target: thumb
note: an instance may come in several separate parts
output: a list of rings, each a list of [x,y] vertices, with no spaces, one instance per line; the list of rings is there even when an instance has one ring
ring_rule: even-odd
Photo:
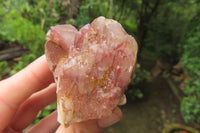
[[[122,115],[122,114],[121,110],[117,107],[109,117],[103,119],[93,120],[86,121],[84,122],[76,123],[72,125],[67,128],[63,127],[65,126],[60,126],[56,132],[57,133],[98,133],[100,132],[107,127],[112,125],[113,124],[117,122],[121,119]]]

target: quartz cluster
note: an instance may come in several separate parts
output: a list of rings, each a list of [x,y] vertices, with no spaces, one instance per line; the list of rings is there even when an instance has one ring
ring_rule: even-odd
[[[123,104],[125,101],[124,91],[131,80],[136,66],[137,51],[138,47],[136,42],[132,36],[128,35],[122,27],[121,24],[114,20],[103,17],[98,17],[90,24],[86,25],[78,31],[76,28],[71,25],[59,25],[51,27],[47,34],[49,38],[45,45],[45,54],[50,68],[54,75],[55,81],[57,84],[57,95],[58,117],[58,121],[62,124],[66,126],[76,122],[85,121],[92,119],[98,119],[108,117],[117,106],[119,104]]]

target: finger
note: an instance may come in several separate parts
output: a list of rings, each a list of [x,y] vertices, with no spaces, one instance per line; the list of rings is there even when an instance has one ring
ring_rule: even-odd
[[[77,123],[70,126],[71,127],[65,128],[64,126],[60,126],[56,132],[57,133],[98,133],[100,132],[107,127],[115,123],[121,119],[122,115],[121,109],[117,108],[113,111],[113,114],[107,118],[102,119],[98,120],[92,120],[84,122]]]
[[[32,63],[27,67],[15,75],[1,82],[0,85],[1,91],[0,89],[1,99],[4,99],[10,106],[15,107],[17,106],[30,96],[32,94],[37,91],[46,87],[52,82],[53,82],[53,76],[48,67],[47,60],[46,62],[45,56],[42,56]]]
[[[43,119],[36,125],[31,128],[27,133],[55,133],[55,132],[57,129],[59,125],[59,123],[57,121],[57,111],[55,111],[48,116]]]
[[[18,106],[32,94],[37,91],[48,86],[52,81],[53,83],[53,77],[48,67],[47,60],[46,62],[45,56],[42,56],[28,66],[26,68],[19,72],[15,75],[7,79],[0,82],[0,118],[1,116],[0,123],[0,131],[6,127],[13,116]]]
[[[105,128],[110,126],[119,121],[122,117],[122,113],[120,109],[120,108],[117,107],[113,112],[113,113],[110,117],[103,119],[98,120],[98,123],[99,127]]]
[[[4,129],[1,133],[22,133],[22,130],[21,132],[13,130],[12,128],[8,127]]]
[[[43,90],[38,92],[33,95],[22,104],[15,115],[11,123],[11,126],[14,130],[19,131],[26,128],[29,125],[34,121],[39,111],[45,107],[46,106],[56,101],[56,84],[54,83],[47,88]]]

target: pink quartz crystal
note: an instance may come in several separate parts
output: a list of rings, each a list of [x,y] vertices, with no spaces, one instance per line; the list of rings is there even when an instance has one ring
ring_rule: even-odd
[[[45,53],[50,68],[54,75],[55,80],[57,84],[57,95],[58,117],[58,121],[62,124],[66,126],[75,122],[86,121],[90,119],[99,119],[110,116],[112,112],[124,99],[124,92],[133,75],[136,64],[137,44],[133,37],[127,34],[120,24],[116,21],[111,19],[106,19],[103,17],[99,17],[90,24],[86,25],[78,31],[77,29],[70,25],[59,25],[52,27],[47,34],[49,38],[45,46]]]

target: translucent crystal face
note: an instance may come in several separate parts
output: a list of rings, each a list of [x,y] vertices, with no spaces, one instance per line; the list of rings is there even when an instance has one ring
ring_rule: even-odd
[[[99,17],[90,24],[86,25],[78,31],[72,25],[60,25],[52,27],[47,34],[50,39],[45,46],[45,52],[50,68],[54,74],[55,80],[57,84],[58,108],[58,118],[60,123],[67,125],[75,122],[84,121],[90,119],[96,119],[106,117],[110,115],[119,102],[121,97],[122,97],[125,90],[132,77],[136,63],[137,45],[133,37],[127,34],[120,24],[116,21],[102,17]]]

